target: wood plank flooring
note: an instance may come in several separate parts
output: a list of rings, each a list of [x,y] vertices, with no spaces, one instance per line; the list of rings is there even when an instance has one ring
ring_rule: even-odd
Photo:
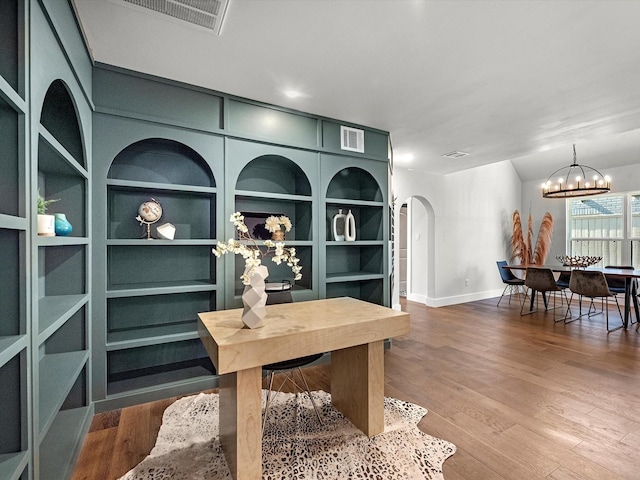
[[[640,479],[640,335],[635,326],[607,334],[601,314],[569,324],[554,323],[552,312],[541,312],[521,317],[515,296],[510,306],[506,297],[498,308],[494,299],[435,309],[403,300],[403,309],[410,313],[412,331],[408,336],[394,339],[392,348],[385,352],[385,394],[421,405],[430,410],[418,426],[426,433],[452,441],[459,449],[444,465],[445,480],[469,480],[508,479],[601,480]],[[118,478],[144,458],[153,446],[164,410],[175,398],[96,415],[78,462],[73,480],[109,480]],[[312,388],[330,391],[329,367],[325,365],[304,370]]]

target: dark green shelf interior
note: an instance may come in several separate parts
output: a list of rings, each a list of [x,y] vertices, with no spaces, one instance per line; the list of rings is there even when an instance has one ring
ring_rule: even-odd
[[[48,355],[52,354],[73,352],[82,351],[87,349],[86,309],[83,307],[74,314],[44,342],[44,353]]]
[[[383,294],[384,290],[383,279],[374,279],[374,280],[334,283],[328,283],[326,287],[326,298],[334,298],[347,296],[377,304],[383,305],[384,301]]]
[[[49,158],[47,152],[55,152],[48,143],[40,141],[41,147],[39,154],[38,190],[45,199],[58,200],[50,204],[47,210],[47,214],[64,213],[67,219],[72,225],[73,229],[70,235],[72,237],[85,237],[87,233],[86,228],[86,207],[84,199],[86,198],[86,178],[78,176],[76,171],[59,157]],[[60,174],[60,169],[55,166],[66,166],[64,170],[72,174]]]
[[[360,246],[351,242],[340,242],[339,244],[327,246],[326,251],[326,269],[327,275],[357,273],[365,273],[382,274],[384,262],[382,245],[366,246]]]
[[[72,314],[79,308],[79,304],[87,301],[87,296],[82,293],[77,295],[66,295],[50,296],[40,297],[39,302],[38,334],[42,334],[46,330],[68,314]]]
[[[41,113],[40,122],[67,151],[83,168],[86,168],[84,157],[84,149],[75,107],[71,97],[64,83],[60,80],[55,80],[50,86],[46,94]]]
[[[236,190],[252,191],[305,196],[311,196],[312,192],[310,182],[300,167],[291,160],[285,157],[277,155],[264,155],[254,159],[247,164],[240,173],[236,182]]]
[[[0,455],[20,452],[27,448],[26,435],[26,414],[25,405],[22,398],[25,394],[26,385],[25,381],[26,369],[24,353],[14,357],[0,367],[0,385],[4,386],[0,390],[0,433]]]
[[[75,295],[86,293],[86,261],[84,245],[62,245],[45,247],[41,245],[38,249],[40,296]]]
[[[199,338],[180,342],[166,343],[107,352],[108,395],[111,395],[131,390],[158,386],[166,383],[189,379],[201,376],[214,374],[215,370]]]
[[[155,198],[161,205],[163,210],[161,219],[150,227],[152,236],[158,238],[155,228],[165,223],[172,223],[176,228],[174,239],[206,239],[215,238],[216,214],[216,195],[153,190],[129,189],[114,186],[108,188],[108,239],[136,239],[146,235],[146,226],[142,226],[135,218],[138,214],[139,205],[151,198]]]
[[[178,246],[154,244],[151,240],[148,245],[132,246],[120,246],[112,245],[107,247],[107,261],[109,289],[134,288],[135,285],[173,283],[208,280],[215,283],[215,257],[211,254],[211,246],[185,245]]]
[[[132,297],[113,298],[107,299],[107,332],[109,341],[124,341],[156,336],[176,334],[196,331],[197,313],[216,310],[215,292],[191,292],[182,294],[152,295]]]
[[[108,178],[125,180],[210,187],[215,187],[215,180],[211,171],[205,160],[194,150],[180,143],[170,140],[157,138],[140,141],[129,146],[119,153],[113,161],[108,174]]]
[[[332,179],[328,186],[326,194],[327,198],[332,198],[350,200],[372,201],[379,202],[383,201],[383,197],[381,189],[378,183],[372,175],[367,171],[357,167],[348,167],[338,172]]]
[[[25,232],[7,229],[0,229],[0,282],[3,287],[0,290],[0,336],[8,336],[26,334],[25,321],[25,281],[21,272],[25,272],[25,265],[24,244]]]
[[[327,236],[326,240],[333,241],[333,217],[337,214],[339,209],[342,209],[342,213],[346,215],[350,210],[354,217],[356,229],[356,241],[378,241],[383,240],[383,215],[385,211],[383,206],[352,206],[346,202],[343,204],[328,204],[325,221]]]
[[[2,172],[0,176],[0,214],[16,216],[21,215],[20,200],[24,194],[23,177],[21,164],[23,160],[20,155],[19,148],[21,141],[19,130],[20,115],[13,108],[0,97],[0,157]],[[2,28],[2,19],[0,19],[0,32]],[[5,50],[4,45],[0,52]]]
[[[79,448],[84,425],[90,412],[88,405],[83,407],[63,409],[58,414],[43,440],[40,447],[40,472],[46,472],[46,475],[39,478],[56,479],[64,479],[72,477],[73,467],[72,459],[74,454]]]
[[[19,19],[22,18],[23,8],[21,2],[15,1],[3,2],[2,9],[2,15],[0,15],[0,45],[3,45],[0,49],[0,74],[16,92],[22,91],[19,87],[21,62],[20,61],[22,48],[21,35],[21,30],[19,26]]]
[[[293,241],[291,240],[305,241],[312,240],[313,222],[312,201],[298,201],[271,199],[241,195],[237,195],[235,198],[236,211],[241,212],[245,217],[245,223],[249,229],[250,233],[257,239],[263,239],[270,238],[270,234],[264,228],[264,222],[267,217],[271,215],[279,216],[284,215],[290,219],[292,224],[292,229],[285,234],[286,240]]]

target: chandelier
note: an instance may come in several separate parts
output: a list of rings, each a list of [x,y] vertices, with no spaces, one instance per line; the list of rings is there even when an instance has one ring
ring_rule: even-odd
[[[557,170],[549,176],[546,182],[542,184],[542,194],[544,198],[560,198],[584,196],[589,196],[610,192],[610,177],[604,176],[596,169],[588,166],[577,164],[575,144],[573,146],[573,163],[570,165]]]

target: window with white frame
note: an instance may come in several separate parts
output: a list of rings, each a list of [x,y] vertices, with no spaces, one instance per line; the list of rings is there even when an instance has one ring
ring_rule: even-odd
[[[572,199],[567,201],[567,249],[572,256],[585,255],[602,257],[602,261],[596,265],[602,267],[609,265],[632,265],[636,268],[640,268],[640,192],[605,195]]]

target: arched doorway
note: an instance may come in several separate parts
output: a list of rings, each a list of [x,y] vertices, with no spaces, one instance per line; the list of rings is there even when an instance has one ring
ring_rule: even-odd
[[[433,273],[434,267],[433,261],[434,255],[434,217],[432,205],[423,197],[412,195],[397,206],[396,227],[398,234],[396,245],[396,273],[394,299],[394,304],[398,303],[400,295],[410,300],[426,304],[434,289]]]

